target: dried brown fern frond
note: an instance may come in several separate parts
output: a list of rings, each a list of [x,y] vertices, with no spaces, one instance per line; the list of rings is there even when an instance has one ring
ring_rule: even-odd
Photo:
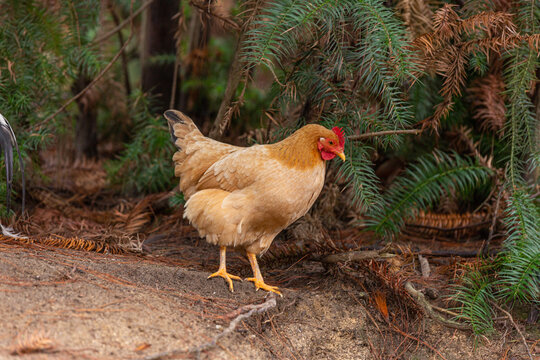
[[[138,202],[129,212],[125,213],[118,210],[114,210],[114,215],[118,224],[115,226],[128,234],[134,234],[138,232],[146,225],[151,221],[151,206],[152,202],[156,200],[157,196],[162,196],[159,194],[147,196]]]
[[[111,245],[104,242],[92,240],[84,239],[77,237],[66,237],[68,238],[60,237],[48,237],[50,238],[40,239],[36,241],[44,245],[57,247],[76,250],[81,250],[85,251],[102,253],[115,254],[122,254],[128,252],[121,247],[116,245]]]
[[[120,246],[108,244],[101,241],[85,239],[77,237],[62,237],[57,235],[53,237],[37,238],[26,237],[26,238],[17,239],[17,241],[29,244],[38,244],[67,249],[87,251],[110,254],[123,254],[129,251]],[[0,234],[0,240],[8,241],[13,239]]]
[[[466,70],[465,66],[467,63],[468,55],[460,46],[448,46],[445,51],[442,51],[439,58],[436,63],[437,69],[437,73],[444,78],[444,82],[440,92],[445,99],[450,99],[455,95],[461,96],[461,89],[464,85],[466,80]]]
[[[458,199],[454,190],[455,189],[451,189],[444,192],[440,199],[438,204],[436,208],[438,212],[447,213],[455,213],[459,211]]]
[[[14,341],[10,351],[11,355],[20,355],[38,353],[49,353],[55,351],[56,345],[54,341],[50,337],[50,335],[45,332],[41,331],[37,331],[30,333],[27,332],[17,335]]]
[[[446,134],[450,139],[451,145],[458,153],[463,154],[469,154],[475,157],[481,165],[488,168],[493,169],[492,162],[493,158],[486,155],[482,155],[478,149],[479,142],[474,142],[472,136],[472,129],[465,126],[460,126],[454,128]]]
[[[433,25],[432,18],[434,14],[429,4],[429,0],[400,0],[397,4],[397,8],[400,12],[405,25],[409,28],[409,34],[412,40],[413,39],[423,34],[433,31]]]
[[[453,9],[458,5],[445,4],[443,7],[436,11],[434,17],[433,21],[435,32],[437,35],[436,40],[440,39],[441,43],[449,40],[459,36],[460,24],[462,20],[458,14]]]
[[[489,39],[497,36],[508,36],[517,35],[516,26],[513,22],[513,15],[506,12],[497,12],[485,11],[460,22],[460,26],[459,33],[471,34],[480,30],[484,32]]]
[[[426,129],[432,129],[438,136],[438,131],[440,123],[440,120],[446,118],[453,107],[454,103],[451,99],[445,99],[440,103],[435,106],[434,113],[432,116],[425,119],[420,122],[422,131]]]
[[[415,218],[406,223],[406,230],[426,237],[438,237],[459,239],[477,234],[479,229],[488,228],[491,221],[491,216],[488,212],[465,213],[456,213],[446,214],[428,213],[420,211]]]
[[[491,73],[473,82],[472,86],[467,89],[468,97],[471,102],[473,109],[473,118],[480,123],[480,128],[484,131],[489,131],[495,133],[499,133],[503,129],[506,117],[505,98],[504,92],[505,86],[502,77],[500,73]]]
[[[420,62],[426,71],[434,71],[445,79],[439,93],[443,96],[443,101],[436,106],[432,117],[424,121],[423,127],[430,127],[437,132],[441,120],[447,116],[453,105],[453,97],[461,95],[462,89],[466,82],[466,68],[471,55],[479,52],[485,54],[488,60],[493,57],[500,57],[502,52],[526,43],[532,48],[539,50],[540,42],[540,34],[524,35],[517,33],[517,27],[513,21],[513,15],[503,11],[484,11],[463,20],[454,9],[453,5],[446,4],[436,11],[434,17],[434,30],[415,39],[412,44],[423,56]]]
[[[463,12],[466,14],[475,14],[479,12],[490,11],[504,11],[509,12],[513,5],[513,0],[467,0],[462,8]]]
[[[540,53],[540,34],[532,34],[528,35],[514,34],[516,35],[509,36],[505,39],[506,41],[505,43],[507,48],[517,47],[522,45],[526,42],[529,47]]]

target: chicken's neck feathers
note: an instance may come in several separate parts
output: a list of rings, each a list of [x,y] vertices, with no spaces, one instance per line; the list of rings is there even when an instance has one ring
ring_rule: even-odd
[[[324,163],[320,153],[317,147],[317,142],[320,137],[328,136],[325,132],[329,131],[320,125],[307,125],[297,131],[287,138],[275,144],[268,145],[271,157],[279,161],[287,167],[305,170],[312,169],[317,167]]]

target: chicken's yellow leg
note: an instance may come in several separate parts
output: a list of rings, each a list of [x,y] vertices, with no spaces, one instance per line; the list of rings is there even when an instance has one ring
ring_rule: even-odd
[[[238,276],[232,275],[226,272],[226,247],[221,245],[220,250],[220,263],[218,271],[210,275],[208,278],[209,279],[213,277],[219,276],[225,279],[229,285],[230,292],[234,292],[232,279],[236,280],[240,280],[242,279]]]
[[[278,291],[278,287],[272,286],[267,285],[264,281],[260,271],[256,257],[254,253],[247,252],[247,256],[250,262],[251,266],[253,270],[254,277],[245,279],[247,281],[253,281],[257,291],[258,290],[261,289],[279,294],[282,297],[281,291]]]

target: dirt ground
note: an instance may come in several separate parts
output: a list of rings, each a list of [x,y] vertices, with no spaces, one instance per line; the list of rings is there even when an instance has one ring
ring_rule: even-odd
[[[235,292],[231,294],[221,278],[207,280],[208,274],[218,268],[218,250],[200,241],[184,240],[181,253],[150,247],[148,255],[111,255],[55,248],[3,239],[0,246],[0,359],[138,359],[167,350],[176,349],[189,350],[209,341],[224,330],[238,313],[233,311],[245,305],[264,303],[267,293],[254,291],[252,283],[235,282]],[[283,293],[275,308],[242,321],[233,332],[220,339],[217,346],[201,353],[201,359],[470,359],[526,359],[526,352],[517,335],[512,331],[489,338],[475,339],[470,332],[445,328],[418,314],[411,314],[411,328],[395,328],[388,324],[376,309],[369,296],[351,282],[329,271],[317,263],[308,261],[295,264],[263,264],[262,270],[268,283],[281,286]],[[227,270],[243,277],[251,275],[249,265],[240,254],[230,253]],[[176,358],[195,358],[197,353],[179,353]],[[46,350],[38,353],[24,354],[33,348]],[[540,356],[537,345],[533,356]]]

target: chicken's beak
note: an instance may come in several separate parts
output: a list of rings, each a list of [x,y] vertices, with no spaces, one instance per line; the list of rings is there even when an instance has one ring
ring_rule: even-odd
[[[346,160],[345,153],[344,155],[343,151],[339,152],[336,152],[336,155],[342,159],[344,161]]]

